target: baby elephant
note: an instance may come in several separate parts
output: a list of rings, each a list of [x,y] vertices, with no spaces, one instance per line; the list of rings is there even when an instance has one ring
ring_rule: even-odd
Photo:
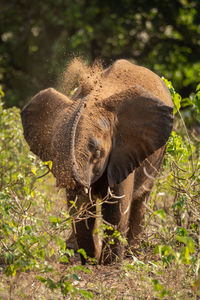
[[[78,197],[77,203],[82,211],[78,219],[74,217],[73,233],[77,246],[84,249],[88,258],[96,258],[97,262],[107,264],[122,258],[124,254],[124,239],[132,249],[138,244],[142,226],[144,222],[144,203],[149,195],[163,160],[166,144],[173,126],[173,112],[172,103],[169,91],[161,79],[153,72],[143,67],[135,65],[126,60],[117,60],[113,65],[106,69],[96,65],[90,68],[85,66],[79,72],[79,87],[71,98],[51,88],[41,91],[26,105],[21,114],[25,138],[29,145],[31,150],[44,161],[53,161],[52,172],[56,178],[57,186],[66,188],[69,194]],[[121,234],[114,239],[114,243],[110,243],[115,229]],[[100,233],[99,227],[104,228],[104,235]],[[89,189],[89,193],[85,194],[81,191]],[[81,257],[83,264],[85,259]]]

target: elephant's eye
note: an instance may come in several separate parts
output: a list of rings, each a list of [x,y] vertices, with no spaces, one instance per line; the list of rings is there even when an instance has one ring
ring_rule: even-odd
[[[94,138],[90,138],[88,145],[88,149],[91,153],[92,154],[91,159],[91,161],[96,162],[96,160],[98,160],[103,156],[104,152],[103,148],[101,147],[101,143],[102,144],[100,139]]]
[[[93,143],[89,143],[88,146],[88,148],[90,152],[94,152],[95,150],[95,145]]]
[[[101,156],[101,151],[98,149],[97,149],[94,154],[94,158],[97,159],[99,159]]]

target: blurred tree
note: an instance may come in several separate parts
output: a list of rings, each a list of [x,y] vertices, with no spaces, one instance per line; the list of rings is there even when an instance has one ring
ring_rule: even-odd
[[[19,0],[2,0],[0,15],[0,81],[6,93],[7,106],[15,105],[22,106],[27,100],[31,96],[40,89],[55,85],[57,79],[68,60],[75,56],[80,55],[86,58],[89,62],[98,57],[103,59],[106,65],[118,58],[127,58],[138,64],[146,66],[173,81],[176,88],[183,96],[188,94],[196,85],[199,81],[200,73],[200,14],[200,0],[165,0],[161,1],[157,0],[112,0],[108,1],[102,0],[45,0],[41,1]]]

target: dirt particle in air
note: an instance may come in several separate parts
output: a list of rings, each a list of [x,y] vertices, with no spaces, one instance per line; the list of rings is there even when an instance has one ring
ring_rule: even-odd
[[[93,65],[90,67],[80,58],[75,58],[70,62],[69,62],[60,77],[57,89],[64,94],[68,96],[70,96],[70,94],[76,87],[80,86],[81,90],[80,94],[83,96],[87,95],[94,88],[94,84],[99,86],[100,82],[100,78],[103,70],[102,64],[98,61],[95,61]]]

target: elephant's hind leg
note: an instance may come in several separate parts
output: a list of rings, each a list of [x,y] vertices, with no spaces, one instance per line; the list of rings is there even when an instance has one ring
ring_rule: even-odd
[[[128,242],[128,244],[131,249],[132,250],[136,250],[140,247],[141,233],[142,233],[145,222],[145,207],[144,203],[146,199],[148,199],[150,192],[146,192],[141,195],[141,197],[138,197],[134,199],[131,207],[131,214],[129,222],[129,228],[127,236]]]

